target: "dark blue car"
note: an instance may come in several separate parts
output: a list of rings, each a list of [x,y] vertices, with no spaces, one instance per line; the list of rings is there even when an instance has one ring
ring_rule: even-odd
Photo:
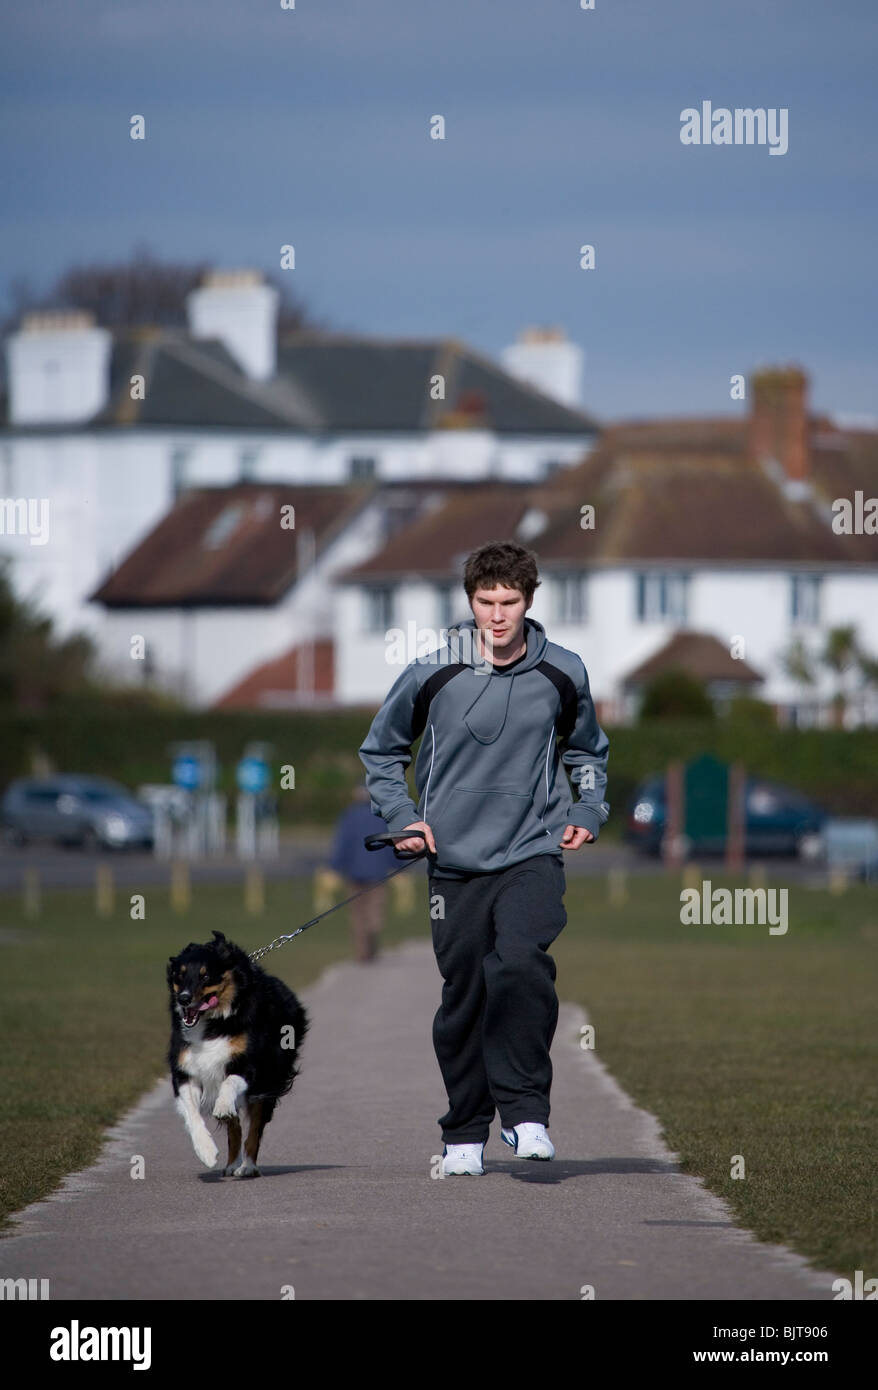
[[[748,777],[746,781],[746,813],[745,854],[750,855],[767,854],[809,856],[819,850],[819,834],[827,817],[823,810],[801,793],[762,778]],[[626,840],[645,853],[660,855],[666,820],[665,779],[662,774],[643,780],[629,803]],[[694,839],[688,848],[691,853],[722,854],[726,848],[725,837],[712,836],[704,839]]]

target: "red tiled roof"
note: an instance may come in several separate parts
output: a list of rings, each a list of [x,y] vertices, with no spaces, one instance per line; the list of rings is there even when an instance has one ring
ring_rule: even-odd
[[[570,501],[552,528],[534,542],[542,561],[583,564],[628,561],[777,561],[794,563],[841,562],[856,558],[857,547],[845,544],[809,500],[792,501],[762,467],[737,451],[684,451],[652,443],[647,447],[619,446],[609,440],[563,481]],[[581,530],[579,507],[584,502],[595,507],[595,525],[593,530]]]
[[[343,574],[343,581],[376,581],[386,575],[405,574],[445,577],[459,568],[460,558],[487,541],[508,539],[530,505],[529,490],[516,485],[494,485],[440,489],[446,495],[441,505],[397,532],[377,555]]]
[[[303,654],[302,645],[295,646],[281,656],[260,664],[215,702],[215,709],[243,709],[272,708],[287,705],[303,694],[301,681],[317,696],[332,696],[334,692],[334,643],[330,640],[319,640],[312,644],[313,659],[309,661]]]
[[[853,497],[857,487],[868,496],[878,496],[878,432],[838,430],[822,417],[812,417],[810,427],[811,496],[797,499],[787,495],[783,478],[750,456],[746,419],[662,420],[617,424],[604,431],[596,448],[578,466],[562,469],[541,485],[514,491],[502,483],[452,494],[444,506],[391,539],[382,551],[344,577],[364,581],[414,574],[440,578],[459,577],[460,558],[476,546],[493,539],[518,539],[536,552],[542,568],[559,570],[609,564],[782,564],[812,566],[878,563],[878,543],[873,535],[837,535],[832,528],[831,501],[838,496]],[[543,530],[516,535],[518,523],[529,509],[545,513]],[[587,503],[595,507],[595,529],[583,529],[581,508]]]
[[[710,634],[679,630],[668,642],[624,677],[624,685],[642,685],[658,675],[673,669],[681,669],[696,678],[708,683],[718,681],[751,684],[760,682],[765,678],[742,659],[733,658],[728,648]]]
[[[231,487],[194,490],[184,494],[175,506],[90,597],[110,607],[177,606],[199,604],[269,604],[277,601],[296,581],[299,558],[299,539],[306,530],[313,532],[317,552],[363,503],[365,492],[359,488],[242,484]],[[294,518],[293,530],[282,526],[282,515]],[[295,512],[283,514],[284,506],[292,506]]]

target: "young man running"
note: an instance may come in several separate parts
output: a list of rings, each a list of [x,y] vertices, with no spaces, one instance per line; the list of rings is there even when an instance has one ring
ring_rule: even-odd
[[[552,1071],[549,1052],[557,1021],[556,966],[547,949],[566,924],[563,852],[595,840],[610,811],[604,795],[609,741],[597,722],[586,671],[579,655],[548,641],[543,626],[525,616],[539,581],[534,553],[514,543],[490,543],[471,553],[464,567],[464,585],[474,617],[448,631],[448,646],[412,661],[394,683],[360,750],[373,809],[392,832],[421,829],[432,857],[429,881],[433,946],[445,985],[433,1026],[434,1045],[450,1104],[442,1119],[444,1174],[483,1174],[482,1153],[497,1108],[504,1138],[520,1158],[551,1159],[555,1151],[547,1132]],[[411,800],[405,778],[413,741],[423,735],[415,767],[418,807]],[[418,850],[423,839],[398,839],[397,848]],[[564,765],[580,788],[573,804]]]

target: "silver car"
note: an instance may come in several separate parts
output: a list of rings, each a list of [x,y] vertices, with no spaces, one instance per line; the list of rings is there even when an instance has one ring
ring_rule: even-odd
[[[150,809],[119,784],[101,777],[69,775],[60,775],[47,778],[18,779],[9,785],[0,804],[0,823],[7,841],[20,846],[36,839],[78,844],[86,848],[143,846],[150,847],[153,841],[153,815]]]

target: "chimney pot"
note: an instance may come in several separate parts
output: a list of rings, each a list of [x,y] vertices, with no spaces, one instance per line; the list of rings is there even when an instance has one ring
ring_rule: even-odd
[[[265,283],[259,270],[246,269],[218,270],[207,272],[200,287],[190,292],[186,301],[190,332],[193,338],[219,338],[244,372],[254,380],[265,381],[275,376],[276,367],[278,290]]]
[[[519,331],[518,342],[503,350],[501,357],[505,369],[511,374],[564,405],[574,409],[581,409],[581,388],[584,354],[578,345],[568,340],[563,329],[558,326],[532,326]]]
[[[112,335],[107,329],[96,326],[93,313],[78,309],[58,308],[27,312],[23,317],[18,331],[10,335],[6,345],[9,385],[9,419],[13,425],[72,424],[85,422],[101,411],[109,399]]]
[[[751,379],[751,393],[752,399],[749,438],[751,456],[757,461],[774,459],[783,471],[788,490],[791,494],[802,495],[810,484],[807,401],[808,377],[799,366],[765,369],[754,373]]]

